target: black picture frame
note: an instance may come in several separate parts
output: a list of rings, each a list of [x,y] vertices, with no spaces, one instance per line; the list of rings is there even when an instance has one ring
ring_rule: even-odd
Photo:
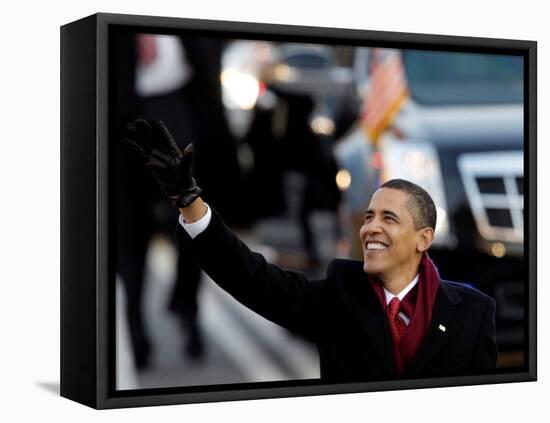
[[[536,174],[537,42],[528,41],[296,26],[98,13],[61,27],[61,396],[98,409],[312,395],[531,381],[537,379],[537,323],[536,319],[537,281],[536,266],[537,222]],[[525,365],[520,369],[481,375],[339,384],[320,384],[315,381],[277,382],[197,387],[180,387],[125,391],[114,391],[112,384],[114,375],[113,340],[113,271],[110,250],[109,179],[108,118],[109,96],[109,35],[114,26],[154,30],[160,33],[183,29],[203,33],[213,33],[242,38],[276,39],[300,42],[309,42],[460,51],[470,51],[521,55],[525,58],[524,87],[524,134],[525,204],[526,208],[524,254],[526,259],[528,284],[525,299]]]

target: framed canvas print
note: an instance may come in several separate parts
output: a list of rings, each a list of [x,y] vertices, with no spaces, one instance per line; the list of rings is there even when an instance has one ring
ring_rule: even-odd
[[[109,14],[99,13],[61,27],[61,395],[95,408],[109,408],[526,381],[536,380],[536,42],[526,41]]]

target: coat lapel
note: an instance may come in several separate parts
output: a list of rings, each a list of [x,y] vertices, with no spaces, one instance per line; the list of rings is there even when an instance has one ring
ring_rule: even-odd
[[[415,375],[421,372],[424,367],[428,364],[455,335],[460,327],[460,322],[456,316],[455,306],[462,301],[461,297],[456,291],[442,283],[439,288],[434,306],[431,323],[425,338],[414,357],[405,369],[405,375]]]
[[[374,291],[366,279],[366,275],[362,270],[362,265],[361,265],[359,283],[355,284],[354,295],[348,296],[349,304],[355,315],[360,320],[360,325],[367,335],[373,348],[377,353],[389,373],[393,375],[396,373],[395,366],[393,360],[392,343],[386,316],[382,307]],[[356,281],[358,279],[350,279]]]
[[[370,340],[372,345],[376,351],[390,374],[396,374],[395,365],[393,360],[392,343],[386,316],[382,309],[381,305],[378,303],[378,299],[371,295],[369,299],[376,300],[367,306],[357,311],[357,316],[361,322],[361,326],[367,334]]]

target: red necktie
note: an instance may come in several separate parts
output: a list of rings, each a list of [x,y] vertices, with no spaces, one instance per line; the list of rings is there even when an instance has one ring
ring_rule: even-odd
[[[397,347],[404,332],[407,326],[401,317],[398,315],[400,306],[400,300],[395,296],[390,302],[387,309],[389,324],[393,339],[396,346]]]

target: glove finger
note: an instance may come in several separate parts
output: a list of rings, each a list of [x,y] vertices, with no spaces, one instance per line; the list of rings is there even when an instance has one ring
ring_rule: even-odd
[[[182,154],[169,130],[165,126],[160,120],[152,119],[149,122],[153,131],[156,142],[156,147],[167,153],[181,158]]]
[[[193,142],[190,142],[186,147],[183,152],[182,165],[185,169],[191,170],[193,165],[194,155],[194,146]]]
[[[126,131],[143,138],[151,137],[152,133],[152,128],[150,124],[146,119],[142,118],[137,118],[127,124]]]
[[[151,130],[152,128],[151,121],[155,119],[144,117],[138,117],[129,123],[129,126],[135,126],[141,128],[139,129],[147,130]]]
[[[122,142],[130,147],[131,149],[138,157],[146,162],[149,161],[150,157],[150,151],[146,149],[139,143],[133,140],[132,138],[124,137],[123,139],[122,137]]]
[[[164,167],[169,166],[175,166],[180,163],[181,157],[171,152],[167,153],[158,149],[152,149],[148,156],[150,160],[147,164],[148,165]]]
[[[143,118],[138,118],[128,124],[126,128],[126,136],[141,144],[145,149],[150,149],[155,148],[155,135],[153,129],[150,122]]]

